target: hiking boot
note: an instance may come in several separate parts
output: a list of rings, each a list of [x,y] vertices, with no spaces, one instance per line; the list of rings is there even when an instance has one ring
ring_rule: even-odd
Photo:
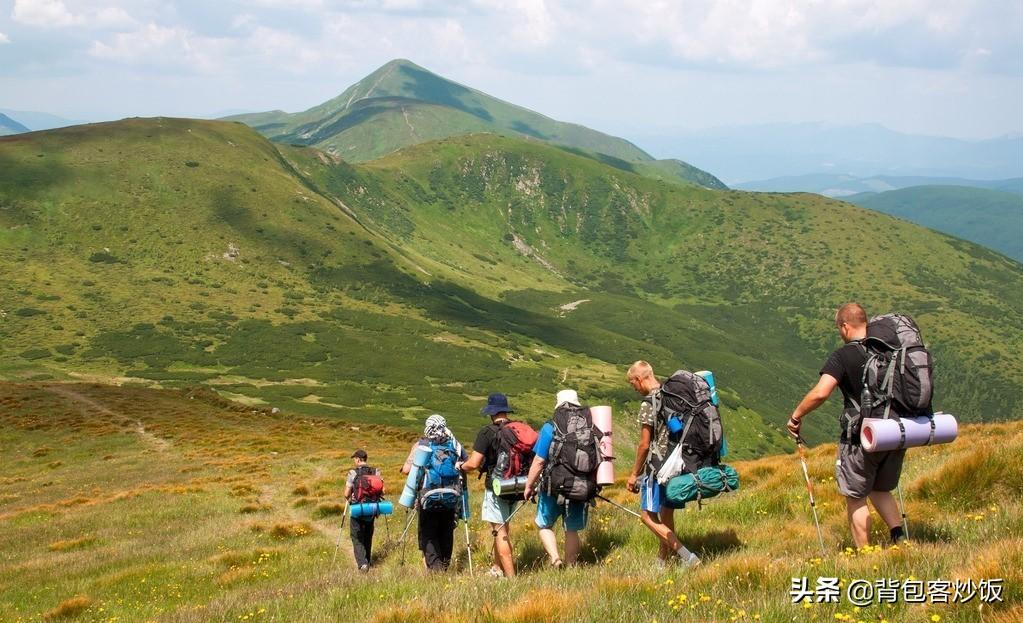
[[[364,564],[359,567],[359,571],[362,572],[368,572],[369,568],[369,566],[368,564]]]
[[[495,565],[490,568],[488,575],[495,578],[503,578],[504,574],[502,570]]]
[[[563,560],[562,559],[559,559],[552,561],[551,565],[553,569],[557,569],[559,570],[564,568],[565,564]]]

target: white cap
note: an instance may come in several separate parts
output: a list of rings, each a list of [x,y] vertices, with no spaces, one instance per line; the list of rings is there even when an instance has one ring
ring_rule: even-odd
[[[557,392],[556,403],[555,409],[566,403],[572,404],[576,406],[581,406],[576,390],[567,389]]]

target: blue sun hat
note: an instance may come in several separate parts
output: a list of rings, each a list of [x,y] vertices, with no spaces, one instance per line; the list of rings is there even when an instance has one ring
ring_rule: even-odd
[[[481,409],[481,414],[491,416],[501,413],[514,413],[514,410],[509,407],[508,400],[504,394],[500,393],[493,393],[488,396],[488,404]]]

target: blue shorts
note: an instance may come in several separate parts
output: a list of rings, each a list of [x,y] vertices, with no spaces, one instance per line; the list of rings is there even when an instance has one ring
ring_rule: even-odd
[[[588,503],[579,501],[568,501],[567,505],[557,503],[557,497],[544,493],[537,493],[537,512],[535,522],[540,529],[551,529],[559,517],[564,517],[564,528],[568,531],[580,531],[586,528],[588,517]]]
[[[641,510],[655,513],[659,513],[662,506],[673,509],[678,508],[667,503],[666,496],[666,487],[658,483],[655,477],[647,475],[640,478],[640,504]]]

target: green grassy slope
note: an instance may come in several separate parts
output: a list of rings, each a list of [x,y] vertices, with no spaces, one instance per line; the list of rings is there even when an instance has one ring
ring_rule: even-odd
[[[1023,194],[962,186],[929,185],[912,187],[880,193],[865,193],[842,198],[857,205],[888,214],[989,247],[1023,263]]]
[[[651,176],[692,183],[714,188],[724,188],[723,184],[711,175],[677,160],[656,160],[630,142],[578,125],[558,121],[438,76],[406,60],[395,60],[386,64],[336,97],[306,111],[289,115],[280,111],[240,115],[228,118],[246,123],[275,141],[315,146],[354,162],[367,161],[393,152],[403,147],[436,139],[482,131],[504,134],[572,147],[593,155],[632,164]]]
[[[5,345],[0,375],[16,378],[67,375],[168,384],[206,383],[229,395],[310,412],[343,414],[354,419],[418,426],[434,410],[451,415],[455,430],[470,430],[487,392],[499,388],[514,395],[524,414],[541,418],[560,383],[577,385],[590,399],[625,405],[618,359],[596,357],[607,338],[628,339],[598,326],[570,330],[549,309],[534,314],[475,293],[472,284],[426,283],[413,250],[401,248],[366,227],[368,216],[353,213],[315,184],[316,166],[335,175],[354,169],[313,150],[277,147],[241,124],[156,118],[94,125],[7,139],[0,144],[0,257],[6,273],[0,329]],[[759,411],[743,410],[736,414],[737,434],[748,440],[738,452],[752,455],[781,447],[781,435],[765,427]],[[500,277],[518,289],[540,286],[555,292],[567,285],[562,279],[544,277],[534,264],[526,262]],[[502,310],[500,320],[479,312],[480,305]],[[405,289],[379,295],[392,281]]]
[[[918,316],[939,360],[939,405],[972,421],[1022,417],[1020,266],[983,249],[898,220],[820,197],[719,192],[659,182],[552,147],[489,135],[458,137],[415,147],[357,167],[312,149],[274,145],[241,124],[156,118],[80,127],[0,140],[0,261],[11,276],[1,287],[4,378],[80,377],[174,385],[201,383],[256,404],[415,428],[434,410],[449,416],[456,431],[468,433],[479,423],[478,409],[488,390],[506,390],[530,419],[543,419],[556,388],[574,384],[589,401],[611,403],[625,422],[636,400],[622,381],[628,362],[647,357],[663,375],[677,366],[716,371],[737,457],[752,456],[787,447],[779,429],[834,344],[831,311],[847,298],[859,298],[872,310],[900,309]],[[813,419],[808,435],[819,442],[834,436],[832,412]],[[896,277],[867,260],[871,249],[892,251]],[[843,261],[864,267],[848,276],[838,274]],[[929,252],[942,254],[942,264],[926,261]]]
[[[694,571],[655,566],[656,543],[640,522],[600,501],[591,512],[580,567],[558,571],[547,568],[528,506],[513,519],[512,536],[519,577],[506,582],[484,577],[493,540],[479,517],[479,481],[472,480],[471,542],[475,576],[470,578],[464,528],[456,530],[454,568],[447,574],[426,574],[411,526],[405,565],[397,542],[407,514],[401,510],[377,523],[372,572],[356,574],[346,529],[336,565],[332,565],[342,506],[339,501],[352,447],[366,446],[393,493],[402,479],[397,472],[413,437],[406,432],[290,413],[274,414],[227,403],[204,392],[177,392],[80,384],[0,384],[0,566],[0,620],[16,623],[59,620],[182,623],[367,621],[373,623],[461,620],[483,623],[686,621],[716,622],[851,621],[926,623],[1014,623],[1023,617],[1023,546],[1018,527],[1023,516],[1023,426],[1019,423],[966,426],[955,444],[909,451],[902,480],[913,542],[896,548],[851,551],[843,505],[832,479],[835,446],[820,447],[808,455],[828,555],[820,553],[798,461],[792,454],[735,464],[742,478],[739,492],[676,514],[680,538],[704,560]],[[906,604],[855,608],[843,595],[841,604],[791,604],[792,577],[860,579],[1005,581],[1001,604]],[[603,493],[633,509],[638,501],[619,484]],[[614,433],[631,442],[638,432],[629,422]],[[884,543],[884,530],[875,524],[873,542]]]
[[[888,217],[811,195],[774,195],[711,191],[666,185],[604,167],[559,150],[481,135],[414,147],[366,166],[332,188],[396,239],[428,256],[422,265],[455,279],[497,288],[494,268],[531,262],[550,275],[562,275],[579,293],[559,300],[592,299],[567,315],[568,322],[595,321],[668,348],[668,358],[649,346],[650,357],[666,366],[695,352],[710,365],[731,370],[733,382],[755,378],[743,395],[775,414],[797,397],[779,386],[799,386],[835,341],[830,324],[822,321],[844,300],[860,299],[872,310],[899,308],[917,316],[945,364],[939,368],[943,399],[970,418],[1018,414],[1020,407],[1010,386],[1017,386],[1022,364],[1013,350],[1020,339],[1020,266],[987,251]],[[506,291],[503,299],[538,309],[555,307],[555,297]],[[871,262],[871,250],[890,252],[892,268]],[[358,193],[369,185],[399,193],[379,202],[380,193]],[[982,398],[990,382],[1008,391]],[[617,348],[623,361],[634,354]],[[843,263],[857,268],[841,275]],[[940,264],[929,260],[935,253],[944,258]]]

